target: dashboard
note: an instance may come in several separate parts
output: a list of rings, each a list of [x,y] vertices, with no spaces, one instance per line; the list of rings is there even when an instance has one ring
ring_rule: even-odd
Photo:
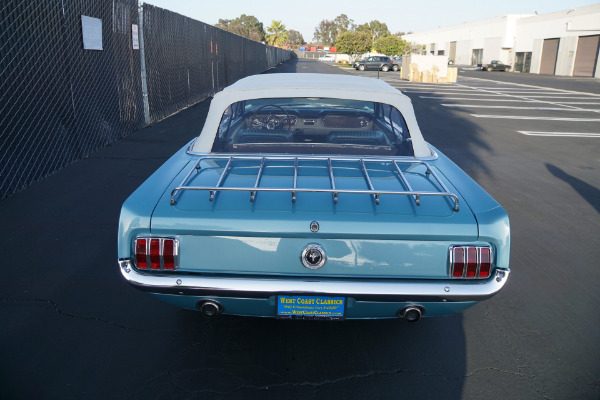
[[[343,113],[335,113],[327,112],[316,115],[304,116],[291,114],[277,113],[263,113],[253,115],[247,118],[246,126],[255,129],[282,129],[295,130],[310,129],[310,130],[327,128],[328,130],[335,129],[361,129],[368,130],[372,128],[373,124],[373,119],[369,116],[353,113],[350,115]]]

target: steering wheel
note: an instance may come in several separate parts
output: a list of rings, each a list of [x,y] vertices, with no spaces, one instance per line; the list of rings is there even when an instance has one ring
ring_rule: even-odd
[[[252,124],[254,118],[263,108],[270,107],[278,108],[286,114],[286,118],[288,125],[287,130],[291,130],[291,119],[290,115],[287,110],[282,107],[278,105],[272,104],[267,104],[260,107],[251,115],[250,120]],[[279,126],[280,119],[275,122],[267,122],[266,127],[267,129],[272,130]],[[270,120],[274,115],[269,115],[267,119]],[[261,126],[265,128],[265,125]]]

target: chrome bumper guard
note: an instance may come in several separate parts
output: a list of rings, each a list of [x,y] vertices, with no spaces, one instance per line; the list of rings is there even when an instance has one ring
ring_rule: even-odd
[[[491,297],[500,291],[507,281],[510,270],[506,269],[497,270],[491,279],[484,281],[471,281],[445,280],[427,281],[351,279],[323,279],[319,280],[299,277],[291,278],[223,277],[175,274],[149,274],[140,272],[134,269],[130,260],[119,260],[121,273],[128,282],[140,290],[154,293],[205,297],[266,298],[279,294],[314,294],[353,298],[358,301],[401,302],[459,302],[480,301]]]

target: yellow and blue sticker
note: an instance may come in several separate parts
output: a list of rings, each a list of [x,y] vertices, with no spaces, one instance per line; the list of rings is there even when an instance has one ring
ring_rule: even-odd
[[[300,317],[304,316],[311,317],[343,317],[345,309],[345,297],[304,296],[293,296],[281,295],[277,297],[277,316],[283,316]]]

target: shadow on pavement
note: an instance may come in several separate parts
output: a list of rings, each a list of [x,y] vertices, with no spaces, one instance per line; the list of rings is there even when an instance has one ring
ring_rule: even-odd
[[[576,192],[580,194],[581,198],[587,201],[600,214],[600,189],[597,188],[573,176],[568,174],[558,167],[551,164],[545,164],[545,165],[549,172],[557,178],[569,184]]]
[[[304,398],[416,398],[457,399],[461,397],[466,373],[466,351],[462,315],[429,319],[413,324],[397,320],[330,323],[227,317],[207,321],[197,313],[184,311],[161,303],[128,286],[118,271],[116,245],[117,225],[121,204],[154,170],[201,131],[210,102],[206,100],[167,119],[141,130],[86,159],[73,163],[56,174],[1,202],[3,278],[0,282],[0,317],[4,322],[0,334],[0,382],[5,398],[105,399],[110,398]],[[294,72],[305,68],[336,73],[336,67],[314,61],[294,60],[269,72]]]

